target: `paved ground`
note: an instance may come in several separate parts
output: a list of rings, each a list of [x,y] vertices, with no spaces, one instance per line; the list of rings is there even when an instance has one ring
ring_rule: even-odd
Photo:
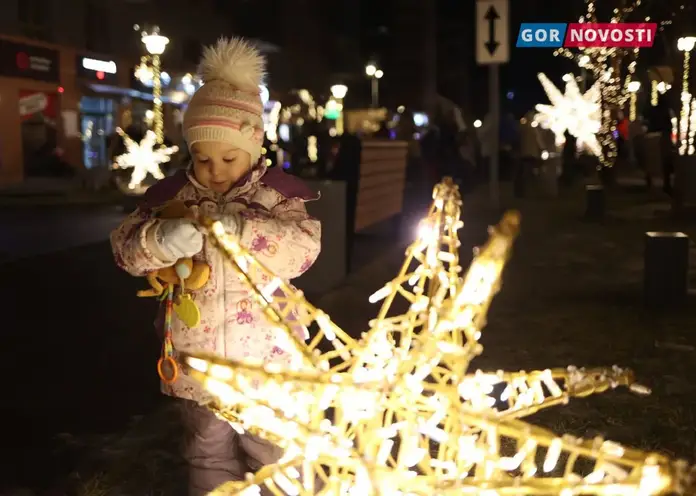
[[[176,453],[177,425],[168,403],[154,393],[157,386],[152,368],[159,348],[151,329],[152,302],[134,298],[141,281],[130,279],[105,262],[109,251],[104,244],[46,258],[40,263],[24,263],[0,268],[0,279],[13,282],[0,288],[1,300],[11,303],[4,313],[3,344],[5,386],[3,416],[14,412],[15,425],[5,443],[7,453],[20,453],[8,467],[37,486],[71,487],[60,494],[116,495],[175,494],[183,472]],[[615,193],[610,200],[613,215],[600,225],[582,221],[582,196],[567,192],[561,200],[504,201],[521,209],[523,216],[522,234],[504,278],[503,291],[494,303],[482,343],[486,349],[477,366],[486,369],[526,369],[557,366],[617,364],[635,367],[640,380],[654,389],[653,395],[643,399],[622,390],[583,400],[536,417],[538,423],[584,436],[605,434],[616,440],[695,459],[696,390],[690,380],[696,342],[692,331],[696,318],[693,307],[661,315],[644,310],[641,299],[643,233],[648,230],[680,229],[696,237],[696,227],[653,214],[661,205],[647,195]],[[386,255],[353,276],[339,289],[314,300],[345,329],[359,333],[375,311],[366,298],[397,270],[403,250],[395,247]],[[465,200],[465,226],[462,235],[463,255],[485,239],[485,226],[497,215],[478,197]],[[56,455],[56,443],[46,436],[58,432],[70,433],[62,437],[63,449]],[[71,479],[57,476],[73,471]]]
[[[0,416],[13,426],[2,439],[12,459],[0,466],[0,492],[5,484],[45,487],[61,475],[74,470],[75,458],[55,449],[62,446],[70,447],[75,435],[115,432],[123,428],[133,416],[150,413],[165,401],[158,391],[158,380],[154,368],[161,349],[152,324],[156,308],[156,301],[135,297],[136,291],[145,287],[144,280],[132,278],[115,267],[107,238],[110,231],[124,216],[118,209],[62,209],[54,211],[44,209],[0,214],[0,244],[8,253],[4,261],[0,260],[0,301],[4,302],[1,346],[4,353],[0,371],[5,379]],[[374,234],[358,238],[353,248],[357,270],[388,252],[394,245],[394,239]]]
[[[121,222],[125,215],[121,207],[100,205],[86,206],[75,206],[58,205],[47,207],[0,208],[0,264],[18,258],[45,254],[107,240],[110,232]]]

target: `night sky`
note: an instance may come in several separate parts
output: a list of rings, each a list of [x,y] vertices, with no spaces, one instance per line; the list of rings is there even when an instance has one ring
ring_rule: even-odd
[[[546,96],[536,76],[539,71],[545,73],[559,86],[563,74],[577,69],[570,60],[552,56],[552,48],[520,49],[514,47],[520,24],[524,22],[575,22],[587,10],[584,0],[510,0],[511,13],[510,26],[511,58],[509,63],[501,67],[501,94],[503,111],[512,111],[519,115],[532,108],[537,103],[546,102]],[[471,58],[467,60],[452,60],[447,63],[465,64],[471,72],[471,95],[478,95],[469,103],[476,117],[482,117],[487,107],[487,99],[479,96],[488,94],[487,68],[477,66],[474,59],[475,19],[475,0],[438,0],[440,22],[460,19],[462,26],[462,35],[471,45]],[[390,33],[390,10],[398,5],[398,1],[380,0],[364,1],[361,11],[362,39],[362,55],[367,59],[373,55],[379,60],[382,45]],[[675,19],[683,23],[677,28],[684,32],[693,28],[694,6],[689,4],[689,0],[683,0],[684,5],[678,0],[644,0],[642,5],[628,21],[643,21],[646,15],[652,15],[651,21]],[[649,65],[664,63],[666,45],[676,44],[674,32],[658,32],[655,47],[641,51],[637,72],[645,71]],[[597,0],[597,8],[600,22],[609,20],[611,11],[619,3],[615,0]],[[513,100],[506,99],[509,92],[515,93]],[[447,57],[442,52],[438,57]]]

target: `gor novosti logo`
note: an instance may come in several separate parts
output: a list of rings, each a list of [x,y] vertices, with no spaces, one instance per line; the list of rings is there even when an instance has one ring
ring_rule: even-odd
[[[519,32],[516,47],[523,48],[599,47],[638,48],[652,47],[657,29],[656,23],[522,23]]]

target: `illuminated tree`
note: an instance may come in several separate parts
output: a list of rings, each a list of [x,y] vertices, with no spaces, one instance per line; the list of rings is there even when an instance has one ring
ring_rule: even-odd
[[[591,47],[572,50],[562,48],[554,52],[556,56],[560,55],[571,59],[582,69],[588,72],[595,82],[599,82],[602,108],[601,123],[598,139],[602,149],[599,159],[602,167],[612,167],[616,161],[618,155],[616,142],[614,134],[617,128],[618,111],[623,109],[630,95],[628,88],[636,68],[639,52],[639,48],[624,48]],[[641,5],[641,0],[629,4],[624,0],[619,0],[619,5],[613,8],[609,22],[615,23],[628,22],[635,9]],[[579,18],[580,23],[595,23],[600,22],[594,0],[586,0],[586,13]]]

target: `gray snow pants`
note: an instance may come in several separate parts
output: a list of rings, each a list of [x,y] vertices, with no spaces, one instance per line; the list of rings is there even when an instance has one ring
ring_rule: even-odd
[[[189,465],[189,496],[204,496],[226,482],[244,480],[245,473],[255,473],[264,466],[275,463],[282,455],[282,449],[267,441],[249,434],[240,435],[226,422],[219,419],[208,409],[190,400],[181,400],[182,417],[186,432],[185,436],[184,455]],[[262,495],[270,494],[264,486],[261,492]]]

